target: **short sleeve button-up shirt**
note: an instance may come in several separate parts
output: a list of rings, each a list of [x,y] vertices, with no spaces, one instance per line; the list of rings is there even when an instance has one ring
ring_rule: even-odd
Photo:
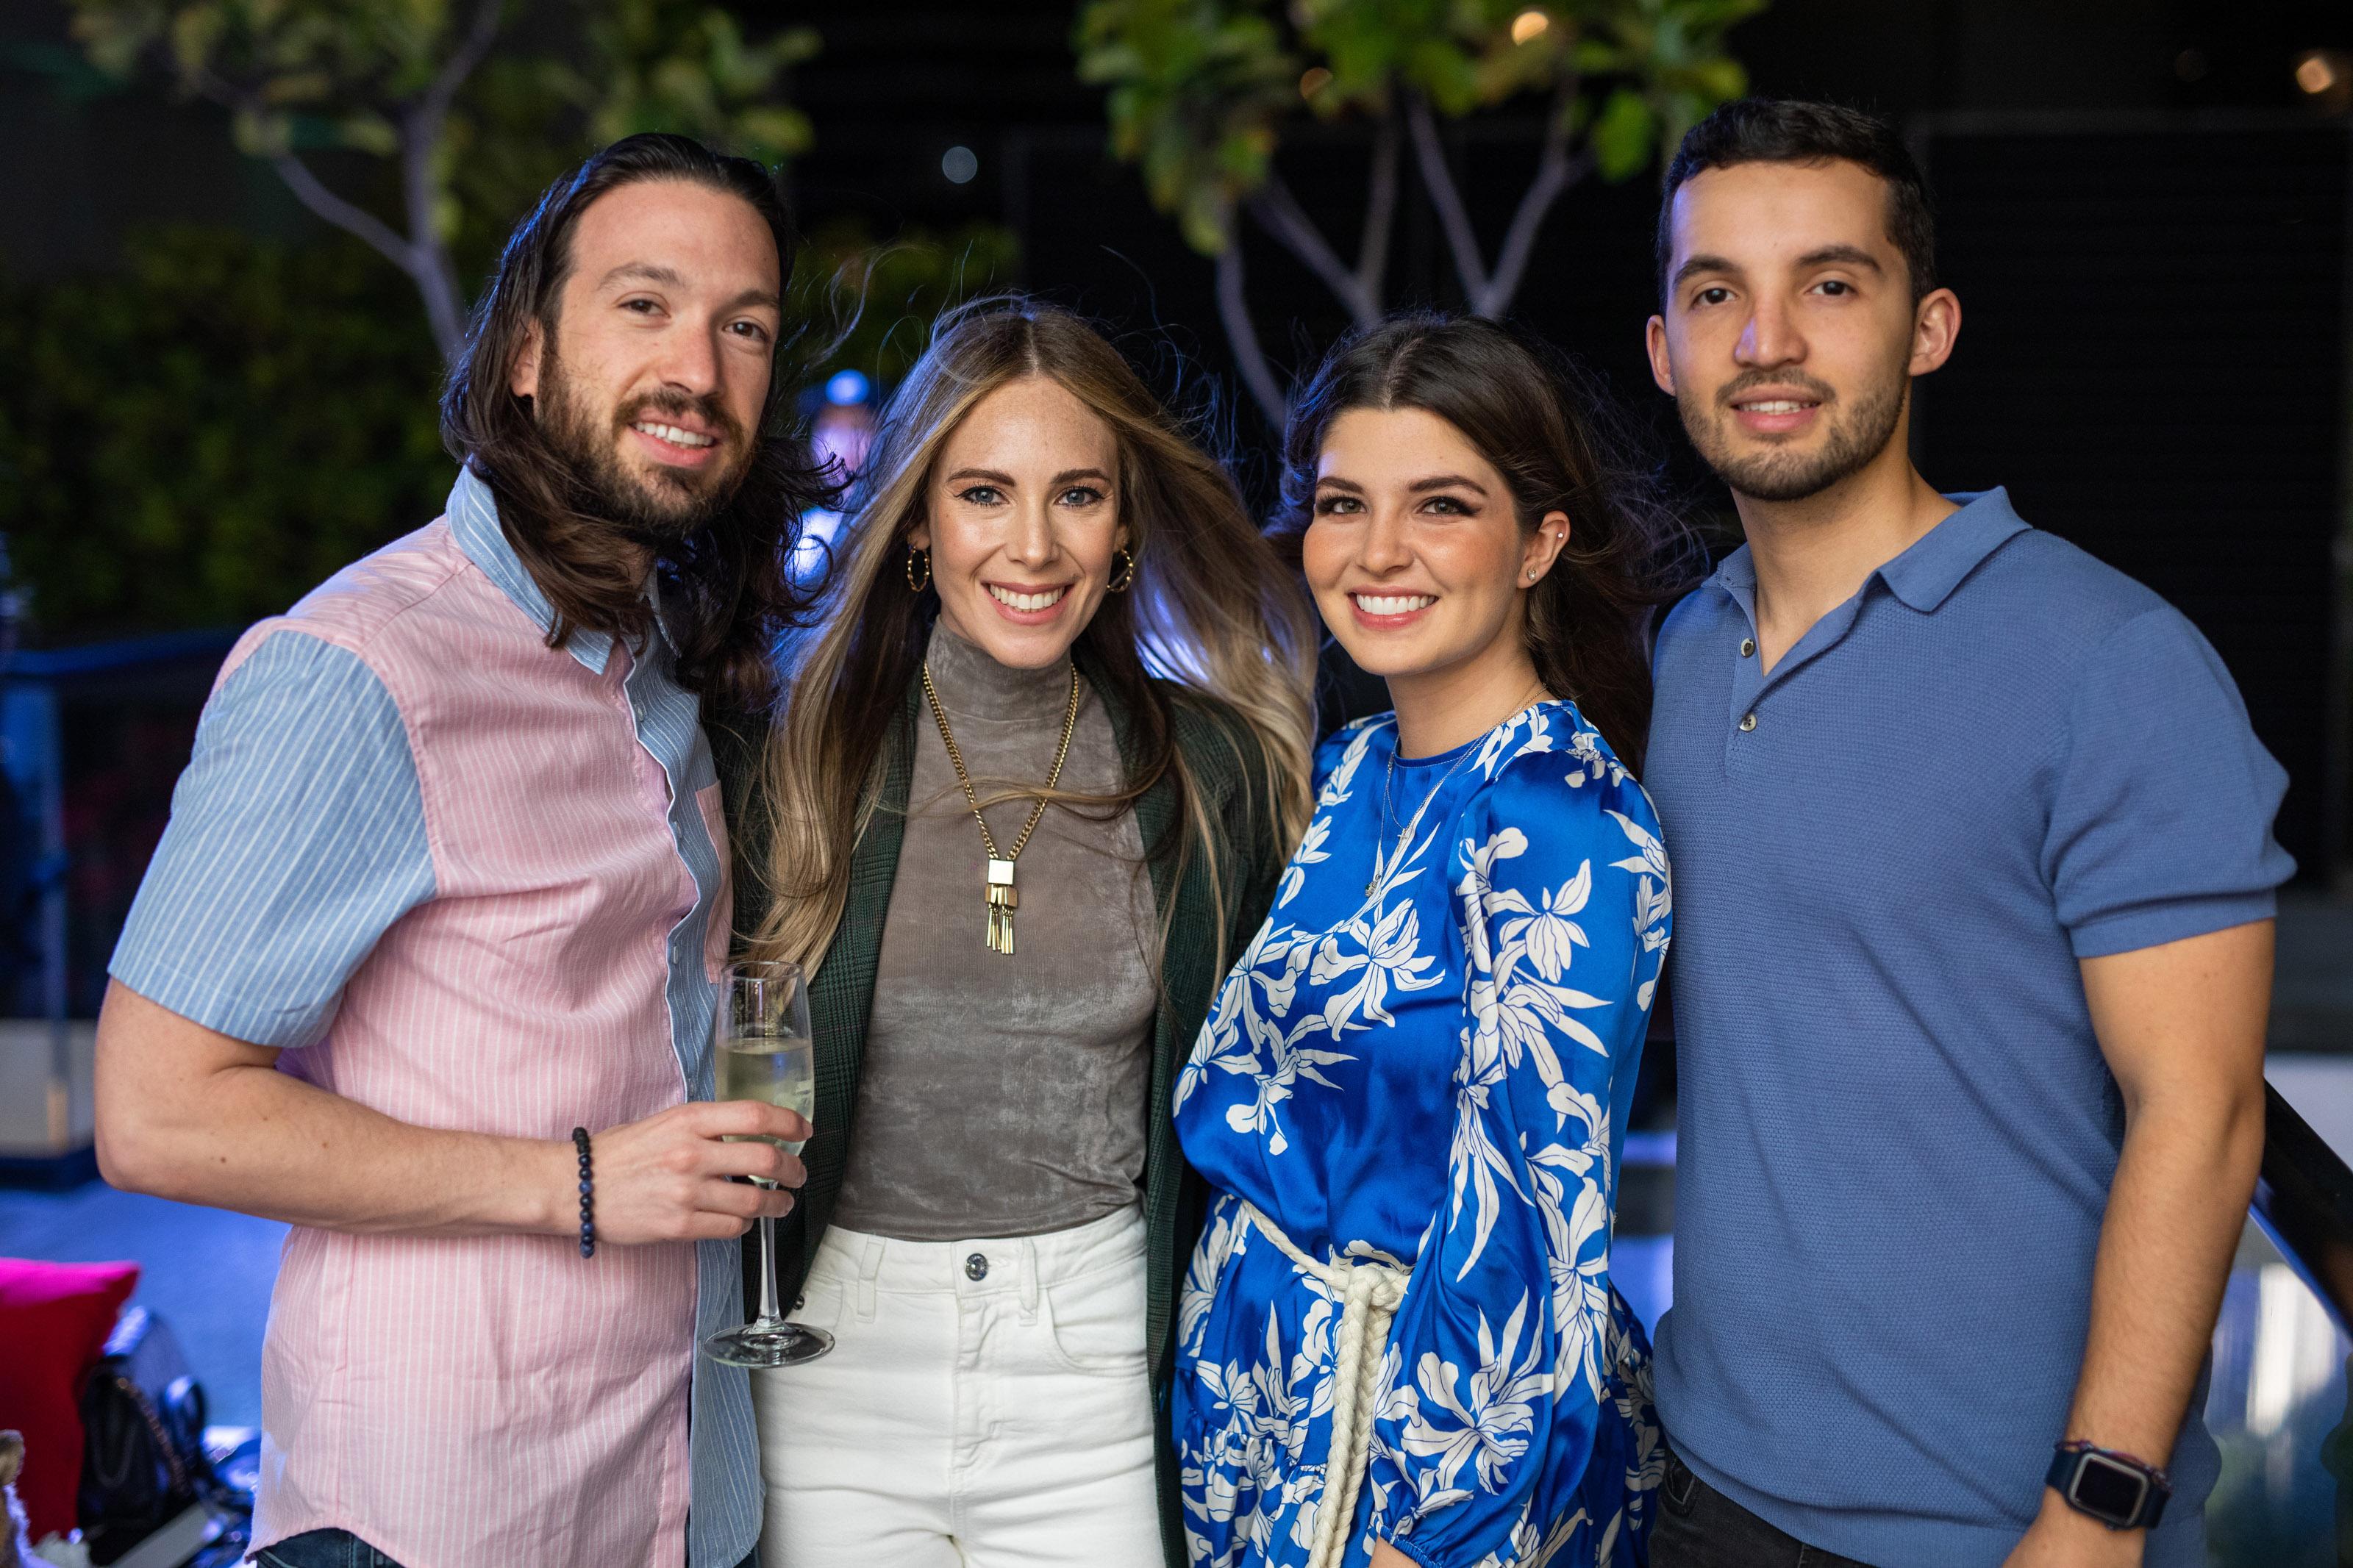
[[[1657,1404],[1672,1444],[1702,1478],[1810,1546],[1892,1568],[1998,1568],[2034,1516],[2081,1366],[2095,1247],[2123,1137],[2120,1103],[2089,1018],[2079,963],[2268,918],[2291,863],[2270,836],[2285,776],[2253,734],[2231,677],[2190,622],[2149,590],[2021,519],[2000,489],[1971,498],[1816,625],[1767,671],[1756,655],[1755,568],[1744,548],[1676,609],[1661,633],[1646,774],[1676,872],[1672,983],[1680,1078],[1674,1302],[1658,1331]],[[2150,1568],[2201,1565],[2200,1508],[2217,1472],[2216,1450],[2194,1412],[2169,1462],[2177,1496],[2146,1548]]]
[[[712,1095],[711,1024],[731,925],[725,830],[696,697],[678,684],[660,633],[638,648],[586,631],[550,649],[551,608],[505,539],[487,485],[464,473],[442,519],[357,563],[238,642],[214,688],[173,813],[111,966],[120,983],[197,1024],[282,1051],[280,1068],[410,1124],[558,1141]],[[745,1374],[696,1357],[701,1336],[741,1317],[737,1248],[732,1242],[601,1248],[587,1259],[566,1237],[375,1237],[296,1227],[281,1261],[264,1352],[264,1451],[256,1545],[315,1529],[346,1528],[409,1568],[556,1562],[733,1568],[757,1541],[761,1503]]]

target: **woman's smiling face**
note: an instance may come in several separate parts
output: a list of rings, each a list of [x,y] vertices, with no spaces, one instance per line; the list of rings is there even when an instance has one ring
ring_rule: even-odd
[[[1518,658],[1525,593],[1550,567],[1568,530],[1565,515],[1552,512],[1533,531],[1524,530],[1503,477],[1451,423],[1425,410],[1409,408],[1346,410],[1333,418],[1323,437],[1311,522],[1302,542],[1303,568],[1324,620],[1360,668],[1388,679],[1445,674],[1488,659]]]
[[[1050,376],[1033,375],[1001,385],[980,399],[942,444],[927,489],[925,521],[908,536],[915,548],[930,551],[933,578],[948,628],[1008,668],[1041,668],[1060,659],[1100,607],[1128,534],[1119,517],[1119,443],[1107,423]]]

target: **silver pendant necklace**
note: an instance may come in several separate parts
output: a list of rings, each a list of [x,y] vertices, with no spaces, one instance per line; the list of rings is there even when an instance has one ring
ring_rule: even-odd
[[[1433,784],[1422,802],[1402,828],[1397,829],[1397,839],[1388,863],[1393,868],[1403,854],[1411,833],[1444,785],[1478,748],[1475,742],[1469,744]],[[1381,830],[1376,840],[1373,870],[1365,888],[1365,895],[1371,898],[1379,883],[1383,872],[1381,847],[1394,824],[1391,809],[1391,796],[1397,756],[1394,748],[1385,769],[1381,812]]]
[[[1397,841],[1390,853],[1388,865],[1393,868],[1404,852],[1409,835],[1447,783],[1473,754],[1483,749],[1483,736],[1466,744],[1460,754],[1425,796],[1419,807],[1398,833]],[[1372,897],[1382,878],[1381,847],[1393,823],[1391,813],[1391,793],[1398,753],[1394,738],[1392,750],[1385,769],[1380,833],[1377,834],[1372,874],[1365,887],[1365,897]],[[1527,691],[1504,722],[1509,723],[1535,701],[1543,699],[1544,688],[1540,678]]]

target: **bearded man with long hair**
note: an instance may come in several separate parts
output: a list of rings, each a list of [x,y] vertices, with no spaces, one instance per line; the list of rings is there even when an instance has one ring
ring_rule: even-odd
[[[801,607],[784,569],[798,515],[826,492],[784,430],[776,367],[791,250],[788,216],[770,172],[674,136],[638,135],[599,152],[550,189],[509,241],[443,399],[444,437],[462,466],[444,517],[353,565],[238,642],[214,690],[170,822],[117,951],[99,1037],[100,1161],[113,1184],[290,1222],[265,1346],[263,1467],[253,1542],[263,1564],[621,1563],[734,1568],[757,1541],[761,1501],[744,1374],[695,1357],[698,1338],[741,1315],[735,1242],[755,1215],[788,1207],[801,1167],[767,1139],[807,1135],[790,1111],[712,1100],[711,1022],[731,928],[730,857],[702,706],[764,702],[776,637]]]

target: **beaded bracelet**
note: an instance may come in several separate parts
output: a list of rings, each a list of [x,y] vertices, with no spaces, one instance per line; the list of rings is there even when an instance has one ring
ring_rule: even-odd
[[[578,1157],[580,1211],[579,1250],[583,1258],[593,1257],[596,1247],[594,1219],[594,1187],[590,1136],[584,1127],[575,1126],[572,1131],[572,1137]]]

